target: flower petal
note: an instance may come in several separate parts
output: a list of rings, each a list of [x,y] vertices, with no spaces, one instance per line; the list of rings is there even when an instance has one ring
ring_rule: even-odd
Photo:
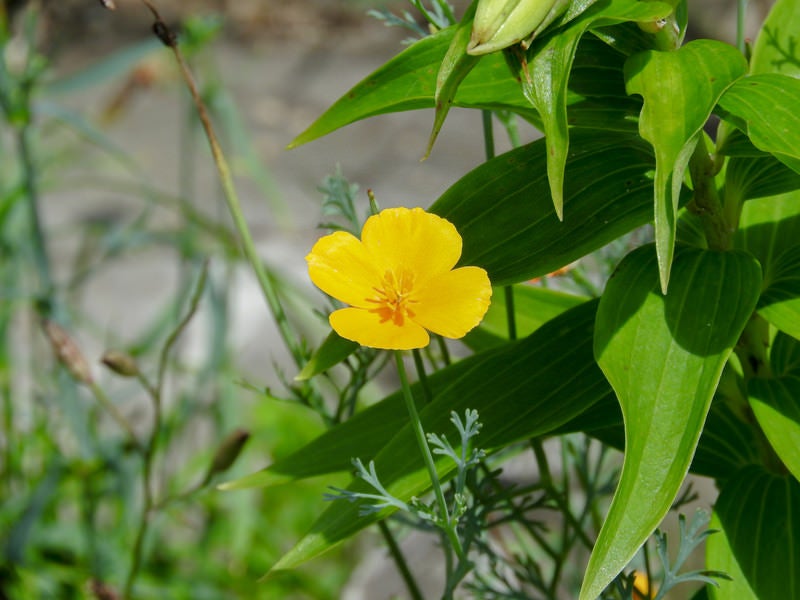
[[[415,291],[413,308],[414,314],[413,321],[433,332],[449,338],[458,339],[480,323],[488,309],[491,300],[492,288],[486,271],[479,267],[470,266],[456,269],[430,280],[424,288]]]
[[[385,270],[396,272],[405,269],[414,273],[416,282],[421,283],[436,275],[449,271],[457,262],[461,255],[462,247],[462,240],[454,225],[445,219],[419,208],[411,209],[401,207],[386,209],[366,220],[361,237],[363,243]]]
[[[354,236],[346,232],[338,231],[320,238],[315,244],[306,259],[309,270],[309,275],[313,283],[327,294],[347,304],[366,308],[375,306],[365,299],[375,297],[375,287],[381,285],[381,275],[374,260],[363,244]]]
[[[425,347],[429,344],[430,339],[428,334],[423,327],[407,319],[401,327],[390,320],[382,321],[378,313],[358,308],[344,308],[331,313],[329,320],[332,327],[339,335],[367,347],[396,350],[406,350]]]

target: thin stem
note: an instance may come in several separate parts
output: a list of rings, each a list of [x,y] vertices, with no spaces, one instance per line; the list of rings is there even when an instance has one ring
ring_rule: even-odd
[[[412,352],[419,383],[423,390],[426,404],[429,404],[432,400],[432,394],[428,382],[427,374],[426,374],[422,357],[419,349],[414,349]]]
[[[495,146],[492,116],[492,111],[486,110],[482,110],[482,127],[486,160],[488,161],[495,157]],[[513,290],[512,286],[504,286],[504,297],[508,328],[508,336],[511,341],[517,339]]]
[[[484,142],[484,147],[486,159],[488,161],[495,157],[495,148],[493,128],[492,117],[492,111],[486,110],[481,110],[482,120],[482,127]]]
[[[407,409],[409,413],[410,423],[415,434],[419,448],[429,474],[430,479],[439,510],[439,515],[448,538],[459,559],[465,559],[463,548],[455,530],[454,522],[450,518],[449,512],[442,488],[438,476],[432,454],[428,445],[426,438],[411,390],[403,361],[401,351],[395,351],[395,360]]]
[[[41,223],[39,207],[39,198],[35,167],[31,147],[31,127],[25,123],[17,133],[17,149],[21,162],[28,204],[31,233],[31,241],[33,249],[33,256],[39,280],[39,298],[51,300],[53,285],[49,259],[47,254],[45,237]]]
[[[378,527],[398,570],[404,581],[412,600],[425,600],[411,572],[403,554],[385,520],[378,521]]]
[[[118,425],[123,429],[130,439],[133,444],[139,451],[144,452],[145,450],[138,438],[130,423],[119,410],[117,406],[110,400],[105,392],[94,380],[89,386],[92,393],[101,406],[107,411]]]
[[[747,0],[737,0],[737,29],[736,33],[737,47],[744,55],[746,53],[745,38],[745,13],[747,2]]]
[[[508,335],[509,340],[517,340],[517,332],[515,316],[515,308],[513,291],[513,287],[509,285],[504,287],[504,296],[506,312]]]
[[[255,274],[263,295],[272,314],[281,335],[296,365],[301,368],[305,361],[305,355],[290,326],[276,289],[275,282],[264,267],[245,219],[228,164],[215,133],[205,105],[200,95],[192,74],[173,34],[169,31],[152,3],[147,0],[142,0],[156,18],[155,29],[158,36],[173,52],[181,72],[194,101],[202,125],[206,134],[214,162],[216,166],[229,212],[239,235],[242,249]]]

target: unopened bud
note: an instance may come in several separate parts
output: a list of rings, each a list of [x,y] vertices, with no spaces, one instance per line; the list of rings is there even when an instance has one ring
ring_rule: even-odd
[[[472,55],[482,55],[501,50],[531,37],[550,23],[566,9],[570,0],[478,0],[471,38],[466,51]]]
[[[78,346],[62,327],[52,321],[45,319],[42,324],[44,331],[59,362],[67,369],[74,379],[88,385],[92,384],[93,380],[89,366]]]
[[[115,373],[124,377],[136,377],[139,373],[139,369],[136,361],[130,354],[117,350],[107,350],[101,358],[101,362]]]
[[[206,477],[207,482],[214,475],[224,472],[231,467],[240,454],[245,444],[250,437],[250,433],[246,430],[240,428],[235,430],[223,439],[216,451]]]

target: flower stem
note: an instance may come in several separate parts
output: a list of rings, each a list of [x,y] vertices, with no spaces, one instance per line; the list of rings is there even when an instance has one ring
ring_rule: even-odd
[[[385,520],[380,520],[378,524],[379,529],[407,588],[412,600],[425,600],[423,596],[395,539]]]
[[[454,550],[460,559],[465,559],[464,551],[455,529],[455,524],[451,519],[442,488],[438,476],[432,454],[428,445],[426,438],[411,390],[403,361],[401,351],[395,351],[395,359],[405,402],[410,418],[410,423],[415,434],[420,451],[427,468],[439,510],[439,516],[445,532]]]

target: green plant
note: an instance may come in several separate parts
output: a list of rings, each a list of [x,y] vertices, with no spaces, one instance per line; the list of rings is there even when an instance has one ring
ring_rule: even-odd
[[[515,443],[532,439],[534,451],[545,438],[578,431],[626,451],[615,493],[605,517],[598,494],[589,505],[590,522],[575,517],[560,489],[543,488],[591,554],[580,584],[580,599],[632,597],[632,579],[623,573],[672,506],[689,471],[714,478],[720,489],[706,551],[706,572],[687,576],[703,582],[722,571],[706,592],[712,598],[784,598],[798,595],[800,438],[796,360],[800,303],[797,222],[800,199],[800,65],[796,36],[800,28],[800,2],[777,0],[747,56],[741,31],[738,48],[708,38],[682,43],[688,21],[688,3],[627,0],[512,3],[523,8],[510,16],[498,0],[473,1],[458,21],[437,0],[432,11],[415,1],[434,33],[412,44],[349,91],[291,144],[302,145],[359,119],[400,110],[434,109],[431,149],[452,105],[483,110],[488,161],[457,181],[429,209],[453,223],[463,238],[461,263],[485,268],[497,290],[485,324],[464,339],[474,353],[460,362],[432,352],[411,393],[425,432],[444,432],[451,413],[477,409],[483,426],[479,439],[488,459],[501,461]],[[401,410],[409,388],[363,410],[266,470],[226,485],[230,488],[271,485],[346,470],[357,456],[363,480],[380,480],[380,494],[393,499],[378,512],[349,503],[335,502],[314,522],[309,533],[271,569],[273,574],[290,569],[325,552],[455,475],[454,461],[439,455],[432,476],[417,451],[416,416]],[[650,222],[655,243],[626,249],[598,300],[528,287],[526,281],[567,266]],[[492,114],[509,124],[509,114],[534,124],[545,138],[495,157],[491,142]],[[463,547],[469,538],[462,522],[455,541],[448,531],[446,598],[472,565]],[[302,376],[321,376],[357,346],[333,335],[315,354]],[[536,551],[519,553],[532,581],[542,581]],[[506,40],[498,23],[473,23],[485,19],[512,19],[509,29],[527,31]],[[694,526],[682,534],[682,550],[700,539]],[[539,585],[543,598],[578,590]],[[539,479],[549,480],[548,458],[538,452]],[[365,484],[358,480],[340,494],[357,497]],[[387,24],[411,25],[412,19],[382,15]],[[524,597],[520,589],[503,596],[484,587],[487,597]],[[569,554],[551,554],[559,573]],[[667,587],[675,583],[675,572],[665,565]],[[525,524],[524,509],[510,521]],[[548,547],[541,535],[534,545]]]

